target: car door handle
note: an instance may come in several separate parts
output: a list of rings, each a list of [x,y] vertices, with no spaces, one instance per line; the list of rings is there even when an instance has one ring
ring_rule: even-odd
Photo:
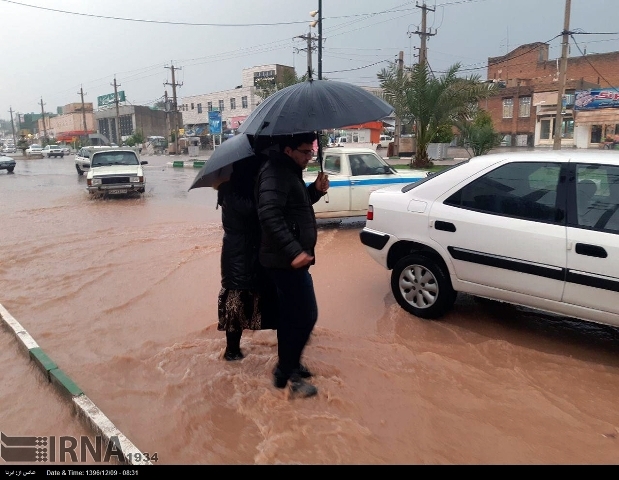
[[[361,182],[358,180],[352,180],[350,181],[351,185],[359,184]]]
[[[438,230],[450,232],[456,232],[456,227],[453,223],[437,220],[434,224],[435,229]]]
[[[600,258],[607,258],[608,254],[604,248],[599,246],[581,243],[576,243],[575,250],[577,254],[595,257]]]

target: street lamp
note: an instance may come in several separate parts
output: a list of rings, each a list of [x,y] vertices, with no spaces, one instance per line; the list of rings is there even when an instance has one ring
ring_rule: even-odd
[[[309,26],[313,27],[318,26],[318,79],[321,80],[322,78],[322,0],[318,0],[318,10],[310,12],[310,16],[314,17],[318,16],[317,20],[312,21]]]

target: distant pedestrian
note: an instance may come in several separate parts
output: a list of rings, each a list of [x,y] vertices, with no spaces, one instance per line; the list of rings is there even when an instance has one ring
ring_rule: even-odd
[[[230,180],[218,186],[218,203],[222,208],[222,221],[224,232],[221,255],[221,289],[218,299],[218,330],[226,332],[226,349],[223,358],[228,361],[240,360],[245,357],[240,348],[243,329],[259,330],[277,328],[277,301],[275,287],[258,261],[258,254],[261,232],[257,214],[254,191],[256,176],[261,163],[258,157],[251,157],[233,164],[233,171]]]
[[[279,150],[271,151],[268,159],[260,170],[257,187],[258,211],[262,232],[259,260],[277,287],[279,310],[278,333],[278,363],[273,373],[275,387],[284,388],[289,384],[292,393],[304,397],[315,395],[318,389],[306,381],[312,374],[301,362],[302,354],[317,320],[318,312],[312,277],[309,272],[310,265],[314,264],[314,251],[317,240],[317,227],[313,206],[329,189],[329,178],[321,172],[314,183],[306,187],[302,174],[313,154],[313,144],[316,139],[314,132],[287,137],[279,144]]]

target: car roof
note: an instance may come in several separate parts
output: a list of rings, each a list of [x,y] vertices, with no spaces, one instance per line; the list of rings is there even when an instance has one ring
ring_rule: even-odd
[[[332,147],[327,150],[323,151],[323,154],[340,153],[340,154],[345,153],[376,153],[375,149],[370,148],[358,147]]]
[[[108,147],[106,148],[95,149],[97,150],[93,152],[93,155],[98,153],[111,151],[116,152],[131,152],[135,154],[137,154],[137,153],[136,149],[129,147]],[[93,148],[91,147],[86,147],[89,148]]]
[[[607,163],[619,165],[619,152],[610,150],[579,149],[557,150],[543,150],[537,149],[521,152],[516,152],[512,151],[489,154],[471,158],[469,161],[476,164],[491,164],[504,160],[530,162],[534,161],[547,162],[557,162],[562,163],[567,162],[598,163]]]

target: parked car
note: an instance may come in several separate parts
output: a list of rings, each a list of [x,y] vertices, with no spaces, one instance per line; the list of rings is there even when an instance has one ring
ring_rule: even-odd
[[[87,176],[87,190],[92,195],[120,195],[132,193],[145,193],[145,180],[142,165],[149,163],[145,161],[140,161],[138,153],[132,149],[127,147],[121,148],[117,147],[92,152],[90,167]]]
[[[42,155],[42,148],[40,145],[36,144],[31,144],[25,151],[26,155]]]
[[[60,149],[61,149],[64,155],[69,155],[71,154],[71,150],[68,146],[64,145],[60,145]]]
[[[7,170],[8,173],[13,173],[16,164],[15,160],[11,157],[6,156],[2,155],[1,157],[0,155],[0,170]]]
[[[619,326],[619,155],[614,151],[557,151],[495,154],[477,157],[404,187],[394,186],[370,194],[366,225],[359,236],[370,256],[391,271],[391,290],[400,306],[414,315],[425,318],[439,318],[452,308],[457,291],[598,323]]]
[[[49,158],[52,157],[59,157],[63,158],[64,154],[64,153],[59,145],[46,145],[41,151],[41,153],[45,156]]]
[[[14,144],[7,144],[2,148],[2,152],[5,153],[16,153],[16,148]]]
[[[393,142],[393,138],[387,135],[380,135],[379,141],[377,145],[377,149],[386,148],[388,148],[389,143]]]
[[[105,146],[86,146],[88,147],[83,147],[78,150],[75,156],[75,164],[76,170],[79,175],[82,175],[90,169],[91,161],[92,154],[97,151],[107,150],[119,147]]]
[[[426,177],[426,171],[413,171],[409,170],[404,173],[399,172],[394,169],[380,156],[371,148],[340,147],[327,150],[323,155],[323,167],[330,179],[330,188],[327,195],[314,204],[314,210],[318,218],[362,216],[366,214],[370,193],[388,185],[398,185],[403,186]],[[304,172],[303,178],[307,184],[312,183],[316,179],[317,172]]]

